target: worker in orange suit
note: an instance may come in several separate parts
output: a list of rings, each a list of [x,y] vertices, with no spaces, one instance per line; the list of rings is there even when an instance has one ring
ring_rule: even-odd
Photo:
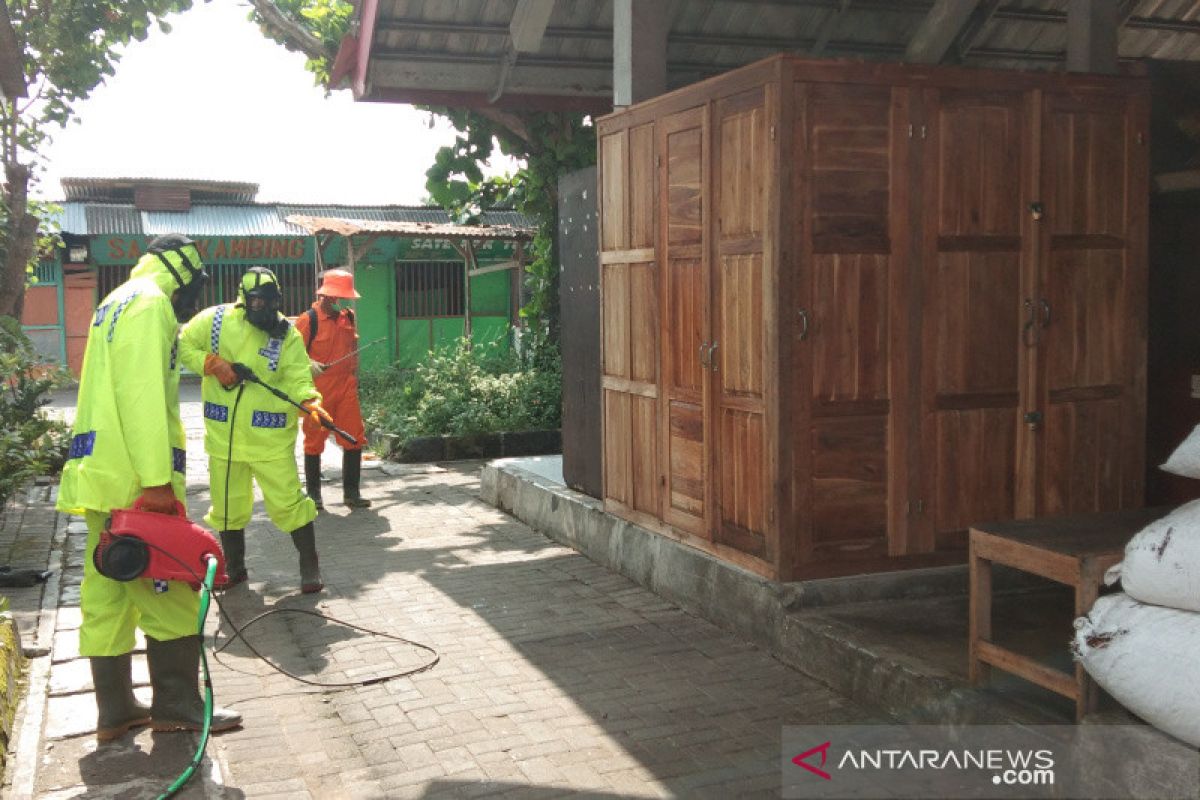
[[[355,291],[352,273],[341,269],[326,270],[312,307],[296,319],[295,326],[306,345],[316,386],[323,398],[323,406],[333,416],[333,423],[357,439],[355,446],[337,437],[338,444],[343,447],[343,503],[352,509],[369,507],[372,503],[360,493],[362,449],[365,435],[358,395],[358,334],[353,310],[342,305],[361,296]],[[306,484],[308,493],[319,509],[323,509],[320,480],[321,457],[330,431],[306,417],[303,424]]]

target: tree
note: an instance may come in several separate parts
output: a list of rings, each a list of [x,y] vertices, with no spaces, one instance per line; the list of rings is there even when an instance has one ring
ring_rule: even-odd
[[[0,42],[9,42],[2,57],[16,60],[25,83],[27,97],[5,97],[0,104],[0,161],[5,171],[0,196],[0,315],[21,316],[26,278],[38,254],[39,221],[38,206],[29,200],[30,186],[37,167],[38,150],[53,130],[71,121],[75,104],[86,98],[108,76],[113,75],[120,56],[118,49],[132,40],[145,40],[153,23],[166,33],[171,29],[163,16],[192,6],[191,0],[76,0],[72,3],[52,0],[3,0],[3,12],[0,16]]]
[[[439,150],[427,174],[428,194],[460,223],[477,222],[484,208],[509,203],[538,220],[539,230],[534,242],[526,276],[532,299],[521,313],[537,332],[544,332],[552,343],[557,341],[557,299],[558,271],[555,267],[554,241],[557,224],[557,184],[559,175],[595,163],[595,133],[587,116],[576,112],[511,111],[493,107],[469,109],[426,106],[427,111],[446,118],[459,133],[454,143]],[[252,0],[252,16],[267,36],[308,57],[307,68],[327,89],[340,44],[353,25],[353,7],[344,0]],[[497,142],[503,154],[525,161],[525,166],[513,177],[484,179],[482,165],[491,157]]]

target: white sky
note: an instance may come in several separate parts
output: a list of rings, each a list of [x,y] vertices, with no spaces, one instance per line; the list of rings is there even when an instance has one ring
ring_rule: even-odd
[[[153,26],[147,41],[132,43],[116,66],[116,74],[75,107],[79,123],[55,132],[52,143],[41,150],[46,171],[34,195],[61,200],[60,177],[139,177],[226,180],[259,183],[259,201],[297,201],[354,204],[418,204],[425,196],[425,174],[438,147],[451,143],[454,132],[440,119],[431,131],[427,115],[407,105],[355,102],[347,89],[325,96],[304,66],[305,57],[267,39],[247,17],[250,5],[236,0],[197,1],[191,10],[167,18],[174,30],[166,35]],[[496,173],[516,170],[516,164],[498,155]]]

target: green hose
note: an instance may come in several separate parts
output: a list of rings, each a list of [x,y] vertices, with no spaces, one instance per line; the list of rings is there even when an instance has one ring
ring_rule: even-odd
[[[197,629],[201,639],[201,660],[204,678],[204,719],[199,746],[189,765],[157,800],[173,797],[191,778],[202,761],[209,736],[214,704],[212,684],[203,643],[205,621],[210,604],[212,588],[218,564],[216,557],[208,556],[206,575],[200,589],[200,604],[197,623]]]

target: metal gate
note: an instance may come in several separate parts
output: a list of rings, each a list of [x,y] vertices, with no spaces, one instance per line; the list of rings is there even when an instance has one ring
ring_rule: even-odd
[[[292,318],[305,311],[311,304],[314,298],[316,283],[316,270],[313,264],[293,263],[276,265],[269,267],[279,280],[283,297],[283,313]],[[239,264],[206,264],[205,269],[211,278],[205,289],[201,308],[235,301],[240,278],[250,266]],[[104,297],[127,279],[132,269],[131,265],[100,265],[98,280],[98,299]]]
[[[50,322],[52,314],[40,313],[36,318],[42,321],[22,325],[22,330],[32,343],[35,349],[44,359],[66,366],[66,347],[64,291],[61,265],[56,262],[42,262],[37,265],[35,272],[36,281],[27,285],[25,318],[30,318],[31,304],[30,290],[53,291],[54,322]]]

